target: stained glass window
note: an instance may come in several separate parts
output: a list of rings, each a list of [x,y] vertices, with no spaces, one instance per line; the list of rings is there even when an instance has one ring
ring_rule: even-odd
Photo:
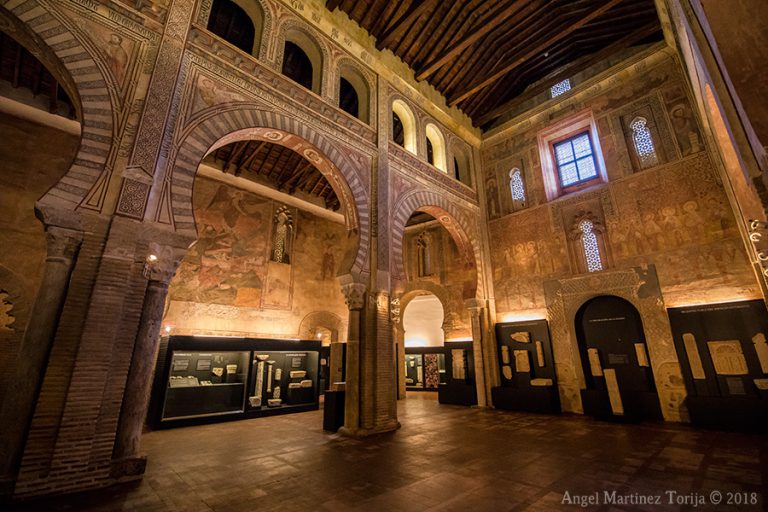
[[[593,229],[593,224],[590,220],[586,219],[580,222],[579,227],[582,233],[581,238],[588,272],[601,271],[603,268],[597,237]]]
[[[658,161],[656,152],[650,132],[647,126],[647,120],[642,117],[636,117],[630,124],[633,133],[632,136],[637,155],[640,161],[641,168],[646,168],[652,166],[657,165]]]
[[[513,169],[510,173],[510,184],[511,194],[513,201],[519,201],[524,202],[526,199],[525,192],[520,169]]]
[[[570,90],[571,88],[570,79],[566,79],[554,85],[550,89],[552,99],[553,98],[562,94]]]
[[[584,132],[554,145],[555,156],[559,175],[560,183],[563,188],[567,187],[596,178],[598,174],[593,150],[590,137],[588,132]]]

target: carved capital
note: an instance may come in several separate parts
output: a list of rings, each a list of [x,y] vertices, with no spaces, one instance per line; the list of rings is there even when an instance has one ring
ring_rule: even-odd
[[[46,229],[47,253],[47,261],[63,261],[67,263],[71,263],[81,244],[83,239],[83,232],[55,226],[48,226]]]
[[[400,298],[393,298],[390,302],[390,318],[393,324],[398,325],[401,323],[401,309],[400,305],[401,303]]]
[[[149,254],[145,257],[144,276],[151,282],[162,283],[166,288],[174,276],[187,250],[182,248],[149,243]]]
[[[367,288],[364,284],[358,283],[350,283],[342,286],[342,292],[345,297],[345,302],[350,310],[358,310],[362,309],[364,305]]]
[[[473,299],[468,299],[464,301],[465,306],[470,312],[473,317],[478,317],[482,311],[484,307],[484,302],[475,298],[471,298]]]

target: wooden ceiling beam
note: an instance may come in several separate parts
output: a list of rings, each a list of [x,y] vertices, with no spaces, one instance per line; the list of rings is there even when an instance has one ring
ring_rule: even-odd
[[[257,155],[266,144],[266,141],[262,141],[250,156],[247,158],[245,162],[241,162],[237,169],[235,171],[235,175],[239,176],[242,171],[243,170],[250,167],[250,165]],[[260,174],[263,167],[273,149],[274,149],[275,145],[270,145],[267,153],[259,168],[256,172],[257,175]]]
[[[229,155],[224,164],[223,169],[224,172],[227,173],[230,166],[246,149],[251,141],[236,142],[235,145],[231,150]]]
[[[414,0],[405,13],[396,20],[384,33],[381,39],[377,41],[376,48],[380,51],[389,46],[395,41],[402,31],[408,28],[430,8],[434,5],[435,0]]]
[[[514,70],[527,60],[533,56],[544,51],[551,46],[566,37],[574,31],[600,16],[624,0],[608,0],[599,7],[583,17],[573,22],[570,26],[566,27],[560,32],[552,33],[550,37],[546,38],[518,57],[504,66],[499,70],[486,77],[482,78],[474,84],[462,91],[457,93],[449,98],[449,105],[453,106],[466,99],[494,82],[503,76]]]
[[[326,8],[331,12],[340,7],[343,2],[343,0],[327,0],[326,3]]]
[[[417,72],[416,76],[417,80],[423,80],[429,77],[438,69],[442,67],[467,48],[480,40],[481,38],[490,33],[523,7],[527,3],[529,4],[522,10],[528,13],[535,7],[535,2],[530,2],[530,0],[516,0],[495,12],[491,15],[489,20],[483,20],[477,30],[473,31],[470,28],[470,34],[454,44],[426,64]]]
[[[542,81],[515,98],[499,106],[477,119],[478,126],[482,126],[495,119],[515,109],[521,104],[539,94],[555,84],[567,78],[571,77],[577,72],[605,59],[614,53],[630,46],[636,42],[655,33],[660,29],[658,22],[655,20],[595,53],[573,62],[558,73]]]

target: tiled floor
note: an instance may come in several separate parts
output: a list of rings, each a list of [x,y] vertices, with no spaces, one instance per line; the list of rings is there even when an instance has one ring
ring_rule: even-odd
[[[734,510],[738,508],[711,505],[711,491],[721,491],[723,499],[758,496],[758,504],[737,507],[743,510],[762,510],[768,478],[768,440],[761,436],[701,431],[678,425],[620,425],[598,422],[582,416],[548,416],[438,405],[433,394],[415,394],[399,404],[399,417],[403,427],[396,433],[360,440],[325,434],[321,429],[321,411],[148,433],[142,443],[150,458],[147,473],[141,483],[28,504],[17,510],[74,511],[268,511],[429,511],[582,510],[575,502],[580,496],[595,497],[602,505],[588,507],[593,510],[679,510],[666,491],[679,493],[672,499],[706,500],[694,510]],[[615,505],[623,498],[637,502],[641,495],[661,496],[661,505]],[[563,505],[566,490],[573,505]],[[604,504],[613,495],[614,504]]]

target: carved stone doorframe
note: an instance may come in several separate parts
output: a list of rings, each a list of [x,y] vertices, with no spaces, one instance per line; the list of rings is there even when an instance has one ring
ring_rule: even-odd
[[[643,324],[649,357],[664,419],[668,421],[688,421],[688,413],[683,403],[686,392],[660,287],[654,264],[643,267],[598,272],[565,279],[545,281],[544,286],[545,297],[552,338],[553,352],[562,407],[564,411],[583,413],[580,391],[586,387],[579,351],[575,327],[576,312],[587,301],[600,295],[612,295],[623,298],[633,304],[640,314]]]

